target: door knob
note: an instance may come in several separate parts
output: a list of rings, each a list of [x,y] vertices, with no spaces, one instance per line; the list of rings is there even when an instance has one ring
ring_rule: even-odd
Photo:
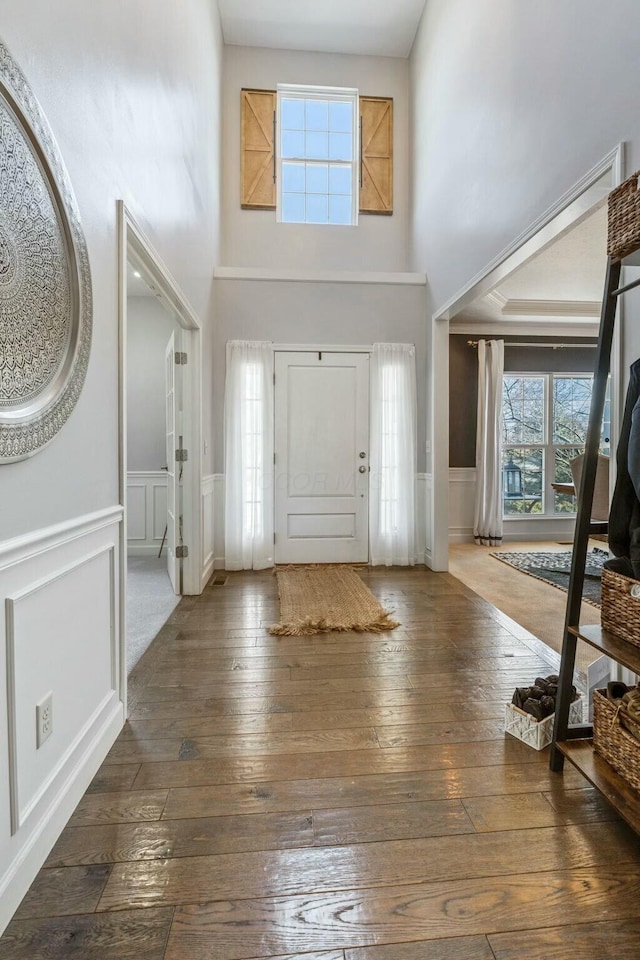
[[[363,465],[362,464],[359,468],[359,472],[362,474],[366,472],[367,468]]]
[[[359,454],[359,456],[361,459],[365,459],[366,457],[366,453],[365,451],[361,451]]]

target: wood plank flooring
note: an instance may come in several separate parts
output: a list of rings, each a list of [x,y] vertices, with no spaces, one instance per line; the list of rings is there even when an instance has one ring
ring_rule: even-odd
[[[504,705],[515,689],[553,671],[522,629],[452,577],[422,569],[360,570],[362,578],[402,624],[391,633],[274,638],[266,630],[278,617],[276,581],[271,573],[230,574],[225,586],[208,587],[202,597],[184,599],[131,677],[131,717],[0,941],[0,960],[459,960],[600,960],[636,958],[640,939],[640,841],[574,769],[552,775],[547,752],[538,753],[502,733]]]

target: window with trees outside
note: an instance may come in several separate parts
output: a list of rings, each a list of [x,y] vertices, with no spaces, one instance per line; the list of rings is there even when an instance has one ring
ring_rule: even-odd
[[[503,431],[502,442],[503,510],[505,518],[525,516],[553,517],[575,515],[577,502],[572,495],[555,491],[551,485],[555,483],[572,483],[570,461],[584,452],[588,422],[593,378],[587,374],[530,374],[506,373],[503,378]],[[608,390],[601,435],[600,452],[609,456],[610,418],[610,402]]]

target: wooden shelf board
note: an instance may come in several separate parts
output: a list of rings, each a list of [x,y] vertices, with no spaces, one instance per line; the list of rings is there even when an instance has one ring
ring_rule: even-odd
[[[605,761],[594,752],[591,740],[577,740],[557,743],[557,747],[565,756],[605,798],[618,813],[636,832],[640,833],[640,792],[636,791]]]
[[[570,633],[594,647],[635,673],[640,673],[640,646],[636,646],[621,638],[605,630],[599,625],[582,625],[569,628]]]

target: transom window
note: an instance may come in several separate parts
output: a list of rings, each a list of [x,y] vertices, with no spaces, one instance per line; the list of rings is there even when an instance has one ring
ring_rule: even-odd
[[[570,494],[553,490],[552,483],[572,484],[570,461],[584,452],[590,407],[593,377],[587,374],[526,374],[510,373],[503,376],[503,441],[502,456],[503,478],[503,510],[505,518],[525,515],[542,516],[573,515],[576,511],[575,497]],[[607,395],[600,445],[601,453],[609,455],[610,419],[610,401]]]
[[[357,156],[358,148],[357,108],[358,96],[356,90],[280,85],[278,89],[278,190],[277,203],[278,219],[285,222],[344,225],[356,224],[358,204]]]

